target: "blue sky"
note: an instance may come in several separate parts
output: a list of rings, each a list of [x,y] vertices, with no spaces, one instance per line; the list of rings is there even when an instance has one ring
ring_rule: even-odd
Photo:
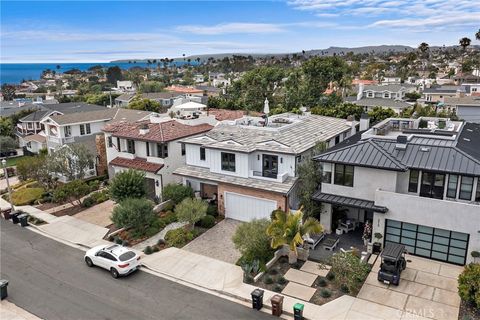
[[[7,1],[1,0],[1,62],[40,62],[93,61],[98,62],[122,59],[177,57],[183,55],[221,53],[227,52],[246,53],[256,52],[265,53],[297,52],[303,50],[327,48],[331,46],[354,47],[369,45],[396,44],[416,46],[423,41],[433,45],[448,45],[457,44],[460,37],[467,36],[473,40],[475,32],[480,28],[480,7],[475,0],[312,0],[268,1],[165,2],[157,1],[77,1]]]

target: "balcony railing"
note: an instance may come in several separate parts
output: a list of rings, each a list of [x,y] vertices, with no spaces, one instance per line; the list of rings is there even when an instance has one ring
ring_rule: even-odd
[[[47,140],[54,143],[62,145],[67,143],[71,143],[74,142],[74,138],[73,137],[69,137],[61,138],[53,136],[47,136]]]
[[[258,178],[258,179],[274,181],[280,182],[284,182],[288,177],[288,172],[285,172],[281,174],[265,174],[265,172],[251,170],[250,173],[250,177]]]

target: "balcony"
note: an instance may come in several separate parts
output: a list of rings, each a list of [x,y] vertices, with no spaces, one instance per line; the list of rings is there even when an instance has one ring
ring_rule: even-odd
[[[249,177],[255,178],[263,180],[281,182],[283,183],[288,177],[288,173],[287,172],[280,174],[267,173],[265,172],[250,170],[249,173],[250,171]]]
[[[74,138],[72,137],[68,137],[62,138],[54,136],[47,136],[47,141],[53,143],[61,145],[74,142]]]

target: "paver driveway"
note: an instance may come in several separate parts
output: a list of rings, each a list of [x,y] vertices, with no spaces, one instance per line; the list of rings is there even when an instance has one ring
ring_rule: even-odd
[[[399,286],[387,285],[377,280],[377,275],[380,265],[380,257],[376,262],[364,285],[358,294],[358,298],[370,301],[399,310],[402,310],[414,315],[437,320],[446,319],[457,319],[459,310],[460,300],[457,290],[457,281],[458,275],[462,272],[463,267],[453,265],[413,256],[407,255],[407,268],[402,272]]]
[[[225,219],[185,246],[182,249],[219,260],[234,264],[241,256],[239,251],[235,247],[232,240],[232,237],[236,229],[242,222],[229,219]]]

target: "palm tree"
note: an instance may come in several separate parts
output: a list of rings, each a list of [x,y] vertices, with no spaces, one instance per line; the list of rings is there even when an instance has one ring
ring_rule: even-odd
[[[476,41],[477,40],[479,40],[480,42],[480,28],[475,34]]]
[[[459,42],[460,46],[464,49],[462,50],[465,51],[467,47],[471,44],[471,39],[467,38],[468,37],[464,37],[459,40]]]
[[[419,45],[419,47],[418,48],[422,55],[423,60],[424,59],[428,57],[428,53],[427,53],[429,49],[429,45],[427,43],[423,42]],[[424,72],[426,68],[425,61],[422,61],[422,68]]]
[[[289,251],[288,253],[289,263],[296,263],[297,259],[297,246],[303,244],[303,236],[309,233],[313,234],[322,232],[323,228],[319,221],[313,218],[308,218],[302,222],[303,213],[302,212],[302,208],[295,213],[287,212],[277,209],[271,223],[267,229],[267,233],[271,238],[271,246],[274,250],[280,247],[288,247]]]

